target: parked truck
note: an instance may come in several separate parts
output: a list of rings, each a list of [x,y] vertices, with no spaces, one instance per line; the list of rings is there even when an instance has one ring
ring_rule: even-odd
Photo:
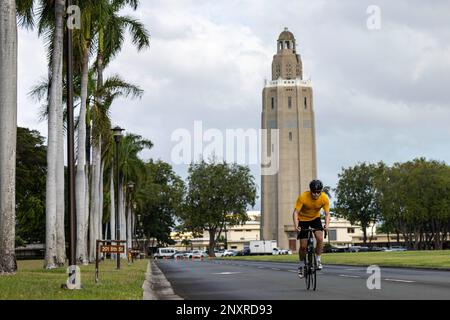
[[[255,241],[250,241],[250,254],[253,255],[272,255],[273,251],[273,249],[277,247],[277,241],[275,240],[253,240]]]

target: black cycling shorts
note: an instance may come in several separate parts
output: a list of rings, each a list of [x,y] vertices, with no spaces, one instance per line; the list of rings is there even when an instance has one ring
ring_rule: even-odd
[[[323,229],[322,222],[320,218],[316,218],[315,220],[309,221],[299,221],[299,224],[298,224],[301,229],[301,230],[298,234],[297,239],[307,239],[308,237],[308,230],[306,230],[310,227],[314,229],[318,229],[323,231]]]

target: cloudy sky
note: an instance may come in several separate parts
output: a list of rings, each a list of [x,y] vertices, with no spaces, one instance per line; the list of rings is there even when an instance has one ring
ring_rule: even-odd
[[[382,160],[389,164],[421,157],[449,162],[450,156],[450,89],[450,28],[448,22],[450,3],[446,1],[355,1],[243,0],[144,0],[138,12],[131,13],[143,21],[151,34],[151,49],[138,53],[129,42],[107,70],[108,74],[118,74],[146,90],[142,100],[118,100],[112,107],[112,122],[154,141],[155,148],[142,154],[144,159],[153,158],[171,162],[171,152],[177,143],[170,139],[176,129],[186,129],[194,135],[194,121],[202,121],[203,129],[216,128],[225,134],[226,129],[260,129],[261,95],[265,79],[270,79],[272,58],[276,51],[276,39],[286,26],[294,33],[303,62],[305,77],[313,80],[319,177],[327,185],[335,186],[340,169],[361,162],[377,162]],[[21,30],[19,36],[19,125],[39,130],[45,137],[47,125],[38,118],[39,104],[27,96],[29,89],[47,73],[43,42],[34,33]],[[367,11],[372,4],[380,9],[379,28],[374,28],[374,11]],[[186,165],[174,165],[176,172],[186,178]],[[259,186],[259,166],[251,165]]]

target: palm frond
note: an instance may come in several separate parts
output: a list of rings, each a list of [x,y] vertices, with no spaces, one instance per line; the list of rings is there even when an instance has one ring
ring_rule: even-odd
[[[21,27],[28,29],[33,29],[35,25],[34,18],[34,0],[16,0],[16,9],[18,21],[18,25]]]

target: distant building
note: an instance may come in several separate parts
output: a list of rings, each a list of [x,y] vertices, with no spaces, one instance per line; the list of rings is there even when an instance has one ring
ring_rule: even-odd
[[[244,224],[227,228],[226,236],[227,248],[231,249],[241,250],[249,246],[251,240],[262,240],[260,233],[261,211],[247,211],[250,220]],[[341,247],[345,247],[362,244],[363,233],[361,226],[353,225],[348,221],[344,219],[331,218],[329,232],[329,237],[325,239],[325,243],[329,243],[334,246]],[[192,233],[186,233],[180,234],[176,233],[172,233],[172,239],[178,242],[173,247],[181,251],[196,249],[205,250],[209,248],[209,234],[205,231],[201,237],[194,238]],[[382,243],[387,242],[386,235],[376,235],[376,228],[373,228],[374,231],[373,235],[371,228],[368,228],[368,240],[372,239],[372,244]],[[224,243],[222,242],[217,244],[219,249],[224,249]],[[391,242],[396,243],[395,236],[391,234]],[[182,240],[189,241],[189,245],[183,245]],[[279,248],[288,249],[288,247],[283,246],[278,243]]]
[[[228,249],[242,250],[243,248],[248,247],[251,240],[260,240],[260,211],[248,211],[247,214],[251,219],[244,224],[230,227],[229,225],[222,233],[223,237],[226,241]],[[185,233],[181,234],[177,233],[171,233],[172,239],[176,241],[176,245],[174,247],[181,251],[195,249],[206,250],[209,246],[209,234],[206,230],[201,237],[195,238],[192,233]],[[221,249],[225,248],[225,242],[221,242],[216,245]],[[182,245],[183,240],[187,244],[189,240],[189,245]]]
[[[262,160],[273,155],[278,156],[278,171],[271,175],[262,173],[261,180],[262,217],[261,226],[262,240],[277,240],[280,247],[296,251],[298,247],[296,238],[297,234],[292,225],[292,213],[298,195],[309,189],[310,180],[317,178],[315,123],[312,82],[303,78],[303,67],[301,58],[297,50],[297,43],[293,34],[286,28],[280,35],[277,41],[277,53],[273,56],[272,69],[272,81],[267,81],[263,90],[262,123],[262,129],[268,131],[267,151],[263,148]],[[278,138],[272,134],[272,129],[278,129]]]

